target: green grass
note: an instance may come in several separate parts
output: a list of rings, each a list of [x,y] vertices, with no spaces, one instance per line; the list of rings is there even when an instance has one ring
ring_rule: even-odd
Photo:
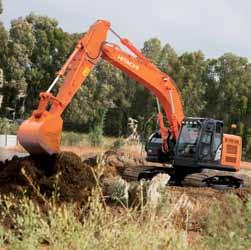
[[[90,138],[89,134],[74,132],[68,132],[63,131],[62,134],[62,145],[67,146],[85,146],[89,147],[93,146],[93,144]],[[111,147],[116,140],[116,138],[112,137],[104,137],[102,145],[104,147]]]

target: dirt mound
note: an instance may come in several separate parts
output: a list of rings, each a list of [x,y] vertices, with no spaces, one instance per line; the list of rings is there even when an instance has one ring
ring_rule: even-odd
[[[80,157],[70,152],[63,152],[57,155],[45,157],[31,157],[31,156],[20,159],[14,157],[11,161],[7,161],[4,163],[0,163],[0,194],[12,193],[19,194],[24,192],[24,189],[30,196],[40,196],[40,194],[49,197],[54,194],[59,194],[61,200],[79,200],[86,199],[89,195],[91,190],[96,184],[91,167],[88,166],[82,162]]]
[[[11,160],[4,161],[4,163],[0,162],[0,194],[14,193],[15,195],[22,194],[25,192],[30,196],[43,198],[43,196],[47,197],[51,197],[52,195],[59,194],[61,200],[85,200],[90,194],[91,189],[95,186],[96,182],[93,173],[100,166],[102,166],[101,175],[99,176],[101,181],[105,179],[114,177],[119,175],[123,176],[125,169],[136,169],[137,166],[142,166],[145,164],[141,158],[136,159],[125,154],[114,151],[108,151],[103,154],[88,158],[82,161],[80,157],[71,152],[65,152],[52,156],[48,156],[38,157],[30,156],[22,158],[15,157]]]

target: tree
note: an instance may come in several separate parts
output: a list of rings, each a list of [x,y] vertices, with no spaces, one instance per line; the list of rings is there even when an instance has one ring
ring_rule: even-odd
[[[0,0],[0,14],[2,14],[3,13],[2,0]]]
[[[0,68],[5,69],[7,63],[6,62],[6,52],[8,41],[8,33],[4,27],[3,23],[1,21],[0,23],[0,59],[1,57],[0,64]],[[2,5],[2,1],[0,0],[0,15],[2,14],[3,10]]]
[[[157,38],[152,38],[144,42],[144,45],[142,49],[142,53],[149,59],[155,63],[157,63],[157,61],[161,51],[161,43],[159,39]]]
[[[136,81],[131,81],[135,84],[135,92],[132,101],[131,109],[130,112],[130,116],[134,118],[139,121],[139,130],[143,131],[145,126],[146,121],[156,113],[156,103],[155,99],[151,93],[141,85],[135,82]],[[142,49],[142,53],[151,61],[156,64],[157,64],[158,58],[161,52],[161,44],[160,40],[156,38],[152,38],[144,42],[144,45]],[[148,131],[152,130],[152,126],[154,126],[154,123],[150,123],[148,127],[147,128],[146,134],[147,134],[151,133]]]
[[[56,20],[45,16],[38,16],[34,14],[31,14],[24,19],[32,26],[33,34],[35,38],[34,48],[30,57],[31,62],[31,66],[27,81],[29,83],[27,92],[30,97],[26,103],[27,110],[31,111],[32,110],[37,107],[39,93],[46,90],[49,86],[55,77],[55,73],[60,69],[71,51],[76,41],[76,35],[72,36],[59,28]]]
[[[206,100],[204,97],[206,88],[204,79],[206,70],[207,69],[206,64],[203,53],[200,51],[196,52],[190,53],[185,53],[179,57],[179,63],[176,72],[175,80],[182,94],[184,105],[185,114],[189,116],[200,116],[203,112],[206,104]]]
[[[136,84],[134,97],[132,101],[131,110],[131,116],[135,118],[139,121],[139,130],[143,131],[145,138],[153,131],[157,129],[156,122],[157,107],[155,98],[151,92],[143,87],[142,85]],[[168,73],[172,77],[176,75],[176,71],[178,66],[179,60],[177,55],[173,48],[168,44],[162,46],[160,40],[156,38],[152,38],[145,42],[142,51],[142,53],[154,63],[158,67],[164,72]]]
[[[231,124],[237,124],[237,131],[234,131],[242,136],[244,151],[249,152],[251,151],[251,133],[250,129],[251,125],[251,74],[251,66],[247,59],[247,58],[237,56],[231,53],[227,53],[217,59],[209,60],[208,67],[207,94],[208,92],[206,110],[211,117],[222,119],[225,123],[225,128],[226,132],[231,132]]]
[[[0,63],[0,67],[4,69],[8,66],[6,64],[7,54],[6,56],[8,41],[8,33],[1,22],[0,23],[0,56],[1,58]]]
[[[248,111],[249,99],[251,93],[250,86],[251,82],[250,75],[250,65],[247,59],[242,57],[239,57],[230,53],[228,53],[223,55],[223,56],[216,60],[209,60],[208,76],[207,91],[209,95],[207,109],[210,114],[215,117],[221,118],[229,124],[232,123],[237,123],[245,118]],[[222,112],[222,110],[226,110],[229,112]]]
[[[8,36],[8,34],[4,27],[2,22],[0,22],[0,59],[1,57],[0,64],[0,84],[0,116],[3,110],[2,107],[2,103],[3,93],[2,88],[4,81],[4,74],[3,70],[6,65],[6,59],[5,50],[7,46]],[[2,14],[3,10],[2,5],[2,1],[0,0],[0,15]]]
[[[175,51],[169,44],[165,44],[161,50],[158,57],[157,61],[157,65],[162,71],[166,73],[174,79],[176,78],[176,74],[177,68],[179,64],[179,59]]]
[[[125,77],[122,72],[106,62],[102,61],[96,67],[83,84],[67,110],[65,116],[67,122],[78,124],[84,129],[83,124],[88,124],[88,127],[92,128],[98,126],[103,126],[108,135],[118,135],[126,131],[127,117],[127,112],[130,106],[130,91],[131,86],[125,81]]]
[[[15,113],[20,113],[22,105],[20,105],[20,98],[26,96],[26,93],[28,84],[26,76],[30,69],[31,63],[29,58],[32,52],[34,45],[35,40],[32,31],[32,27],[27,21],[22,18],[17,19],[12,21],[11,26],[9,33],[9,39],[7,45],[4,49],[5,58],[6,62],[5,72],[5,77],[8,84],[5,84],[4,91],[4,106],[7,107],[13,108]]]
[[[121,136],[121,134],[125,134],[127,130],[127,124],[129,108],[131,107],[131,99],[134,92],[134,86],[131,85],[127,76],[124,75],[121,71],[110,64],[103,61],[102,63],[98,65],[97,70],[97,78],[99,83],[112,87],[111,89],[110,98],[111,104],[107,110],[104,129],[107,134],[115,136]]]

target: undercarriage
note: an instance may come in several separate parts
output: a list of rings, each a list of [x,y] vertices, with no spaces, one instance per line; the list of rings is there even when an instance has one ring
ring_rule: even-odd
[[[154,168],[149,168],[139,172],[137,180],[139,181],[143,179],[146,180],[150,180],[156,175],[161,173],[170,175],[170,180],[168,185],[175,186],[182,186],[203,187],[209,187],[219,189],[239,188],[246,187],[251,187],[251,177],[234,172],[222,171],[206,169],[201,169],[196,172],[188,172],[184,173],[172,167],[152,167]]]

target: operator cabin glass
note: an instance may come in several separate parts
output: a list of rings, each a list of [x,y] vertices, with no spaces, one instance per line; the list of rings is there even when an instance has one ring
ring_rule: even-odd
[[[195,122],[189,121],[182,125],[182,127],[179,139],[177,145],[177,155],[180,156],[191,158],[194,157],[194,156],[196,152],[196,147],[200,133],[201,128],[201,124],[199,122]]]

